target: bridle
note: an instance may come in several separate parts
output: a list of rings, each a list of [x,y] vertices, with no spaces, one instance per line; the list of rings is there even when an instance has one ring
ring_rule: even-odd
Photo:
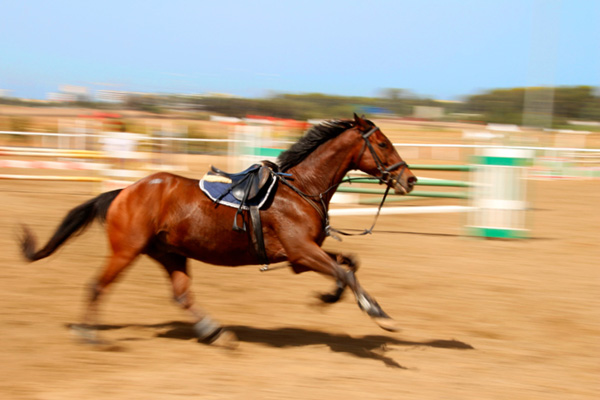
[[[361,133],[361,137],[364,139],[364,144],[359,157],[359,161],[361,159],[366,148],[368,148],[372,157],[376,164],[378,171],[382,174],[378,178],[381,183],[385,183],[389,188],[391,183],[392,186],[399,181],[408,165],[404,160],[387,167],[384,166],[383,163],[377,154],[372,144],[369,140],[369,137],[380,129],[375,126],[365,133]],[[402,167],[396,179],[391,177],[391,172],[399,167]]]
[[[369,138],[372,134],[380,129],[375,126],[365,133],[361,133],[361,137],[365,140],[360,154],[357,160],[361,160],[366,149],[368,148],[375,163],[381,175],[377,177],[381,183],[387,184],[386,190],[379,206],[373,222],[370,228],[358,233],[349,233],[332,228],[329,223],[329,217],[324,199],[324,196],[341,183],[350,182],[361,178],[346,178],[322,192],[316,195],[306,194],[296,187],[286,178],[290,174],[277,174],[281,182],[290,188],[304,199],[318,212],[322,219],[326,236],[330,236],[338,241],[342,240],[336,234],[351,236],[371,234],[376,223],[391,186],[395,185],[400,179],[404,172],[408,168],[408,164],[404,160],[387,167],[386,168],[377,154]],[[391,171],[401,167],[399,174],[393,179]],[[319,198],[322,207],[322,211],[320,208],[312,198]]]

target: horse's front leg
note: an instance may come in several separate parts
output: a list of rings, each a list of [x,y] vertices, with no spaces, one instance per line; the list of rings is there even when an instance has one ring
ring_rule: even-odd
[[[359,267],[359,262],[357,257],[353,254],[347,254],[331,252],[326,252],[332,259],[340,265],[346,265],[350,271],[356,273]],[[336,286],[332,293],[323,293],[319,295],[319,299],[325,303],[331,304],[335,303],[341,299],[344,293],[347,286],[342,280],[336,280]]]
[[[359,307],[369,315],[381,328],[392,331],[397,331],[396,323],[385,313],[375,299],[370,296],[361,286],[352,270],[346,270],[335,260],[323,250],[315,243],[311,242],[304,245],[298,245],[297,240],[293,246],[285,247],[288,254],[288,258],[293,267],[300,269],[309,269],[326,275],[331,276],[343,285],[349,287],[355,295]]]

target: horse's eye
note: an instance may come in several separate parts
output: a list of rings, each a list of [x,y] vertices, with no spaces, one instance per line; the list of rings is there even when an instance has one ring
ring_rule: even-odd
[[[381,142],[377,144],[379,145],[378,146],[383,149],[387,148],[387,143],[385,142]]]

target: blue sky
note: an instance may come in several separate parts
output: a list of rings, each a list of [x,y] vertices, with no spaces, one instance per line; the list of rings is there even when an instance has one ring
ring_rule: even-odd
[[[297,93],[314,92],[345,95],[376,96],[384,88],[404,88],[434,98],[453,99],[491,88],[548,85],[600,85],[600,0],[458,0],[368,1],[338,0],[266,1],[200,0],[143,1],[107,0],[93,2],[65,1],[3,0],[0,4],[0,89],[8,89],[18,97],[42,98],[62,84],[83,85],[94,91],[100,89],[187,93],[224,92],[253,97],[264,96],[272,91]]]

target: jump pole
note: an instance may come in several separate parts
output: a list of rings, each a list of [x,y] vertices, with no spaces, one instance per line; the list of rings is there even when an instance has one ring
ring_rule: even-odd
[[[105,180],[101,177],[77,176],[65,176],[43,175],[28,175],[6,174],[0,174],[0,180],[26,180],[49,181],[59,181],[82,182],[102,182]]]
[[[473,207],[464,206],[450,205],[448,206],[424,206],[402,207],[385,207],[381,209],[380,214],[383,215],[410,214],[448,213],[465,212],[473,211]],[[329,209],[329,215],[333,216],[360,215],[375,215],[377,212],[377,208],[371,207],[366,208]]]
[[[445,192],[423,191],[414,191],[407,195],[409,196],[422,197],[450,198],[467,199],[469,194],[461,192]],[[348,193],[371,194],[383,195],[386,191],[383,189],[357,188],[350,187],[346,186],[341,186],[337,188],[337,192]],[[397,196],[392,194],[391,196]]]
[[[513,148],[486,148],[481,150],[479,154],[473,157],[474,168],[471,173],[474,184],[472,189],[471,204],[474,210],[469,215],[466,228],[469,235],[479,237],[509,239],[521,239],[528,238],[530,234],[527,224],[526,212],[528,208],[526,180],[527,167],[531,166],[534,155],[532,150]]]

